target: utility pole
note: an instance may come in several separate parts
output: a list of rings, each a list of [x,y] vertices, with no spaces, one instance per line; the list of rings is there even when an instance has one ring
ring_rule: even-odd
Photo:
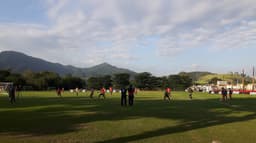
[[[244,93],[244,79],[245,75],[244,72],[244,68],[242,71],[242,87]]]
[[[254,91],[255,78],[255,69],[253,65],[253,71],[252,84],[252,90]]]

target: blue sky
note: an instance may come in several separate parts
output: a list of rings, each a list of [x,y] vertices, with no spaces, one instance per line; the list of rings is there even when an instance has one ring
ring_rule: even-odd
[[[225,0],[221,1],[211,0],[110,0],[106,1],[100,0],[21,0],[0,0],[0,51],[11,50],[18,51],[50,61],[70,65],[81,67],[88,67],[106,62],[116,66],[130,69],[139,72],[147,71],[157,75],[165,75],[174,74],[183,71],[207,71],[219,73],[236,72],[241,72],[244,68],[249,75],[253,65],[256,66],[256,0]]]

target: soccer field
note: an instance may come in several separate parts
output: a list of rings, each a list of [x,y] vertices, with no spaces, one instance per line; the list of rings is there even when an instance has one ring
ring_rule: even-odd
[[[19,97],[16,104],[12,105],[9,103],[7,95],[0,95],[0,142],[5,143],[31,142],[38,143],[42,142],[63,143],[75,142],[76,143],[88,143],[92,142],[105,143],[145,142],[174,143],[210,143],[214,142],[229,143],[255,143],[256,139],[256,96],[244,95],[234,95],[232,100],[226,103],[220,102],[220,95],[212,95],[205,93],[194,93],[193,100],[189,100],[187,92],[173,92],[173,99],[171,102],[163,101],[163,92],[154,91],[146,92],[140,92],[135,97],[135,103],[133,107],[120,107],[120,96],[118,92],[113,95],[106,94],[106,99],[98,99],[95,95],[94,99],[89,99],[89,93],[81,93],[77,96],[73,93],[65,92],[62,97],[57,97],[55,91],[51,92],[23,92]]]

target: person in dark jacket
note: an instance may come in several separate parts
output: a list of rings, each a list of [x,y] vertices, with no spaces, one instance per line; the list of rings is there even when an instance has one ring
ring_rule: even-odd
[[[229,99],[233,99],[232,98],[233,91],[230,87],[228,91]]]
[[[121,106],[127,106],[127,89],[123,88],[121,88],[120,92],[121,90]]]
[[[15,95],[15,86],[14,85],[10,85],[8,90],[10,91],[8,91],[11,104],[15,103],[16,102]]]
[[[222,97],[222,101],[227,101],[227,91],[223,86],[221,91]]]

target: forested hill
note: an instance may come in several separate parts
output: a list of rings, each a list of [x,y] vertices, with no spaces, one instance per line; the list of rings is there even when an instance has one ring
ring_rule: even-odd
[[[60,74],[60,75],[64,75],[69,74],[82,77],[100,76],[103,75],[112,75],[118,73],[127,73],[132,75],[136,74],[136,73],[130,70],[116,67],[111,65],[107,63],[105,63],[88,68],[79,68],[72,66],[68,66],[57,63],[54,63],[41,59],[26,55],[22,53],[13,51],[4,51],[0,53],[0,70],[10,69],[12,72],[21,73],[28,70],[35,72],[46,71],[54,72]]]
[[[197,81],[202,77],[206,76],[207,75],[211,75],[215,73],[200,71],[195,71],[193,72],[181,72],[178,74],[185,74],[189,76],[192,80],[192,82],[196,82]]]

